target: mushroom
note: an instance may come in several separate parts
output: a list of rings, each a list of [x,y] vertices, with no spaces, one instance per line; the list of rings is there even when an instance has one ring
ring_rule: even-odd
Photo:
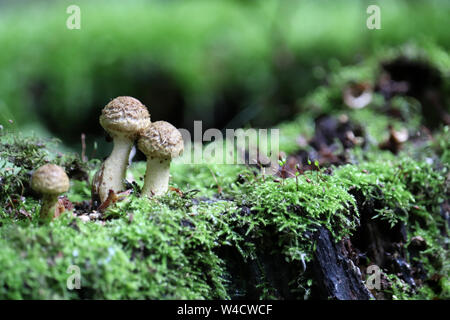
[[[122,96],[114,99],[103,108],[100,118],[100,123],[112,138],[114,145],[112,152],[102,165],[101,169],[97,172],[92,183],[93,193],[99,196],[101,203],[107,199],[110,189],[117,193],[124,189],[123,181],[125,180],[127,166],[131,149],[140,131],[144,129],[150,125],[150,116],[146,107],[138,100],[132,97]]]
[[[353,109],[359,109],[363,108],[369,104],[372,100],[372,89],[369,83],[357,83],[349,86],[344,89],[343,94],[343,99],[345,104],[349,107]]]
[[[147,166],[142,194],[150,197],[153,195],[163,195],[168,189],[169,175],[171,160],[181,155],[183,151],[184,145],[181,133],[174,126],[167,122],[163,121],[158,121],[151,124],[147,129],[142,132],[138,142],[138,147],[147,157]]]
[[[408,130],[405,128],[396,131],[392,125],[388,125],[389,137],[387,140],[379,144],[379,148],[382,150],[388,150],[395,154],[396,154],[401,150],[403,143],[407,141],[409,137]]]
[[[40,216],[41,220],[50,220],[59,214],[58,195],[68,191],[69,187],[69,179],[63,168],[57,165],[51,164],[46,164],[37,169],[33,174],[31,180],[31,186],[33,190],[43,195],[43,202],[41,207]]]

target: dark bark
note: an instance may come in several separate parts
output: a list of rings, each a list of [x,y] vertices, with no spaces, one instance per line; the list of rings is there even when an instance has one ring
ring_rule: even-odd
[[[314,276],[320,292],[321,298],[327,299],[350,300],[366,300],[374,298],[362,281],[359,270],[347,256],[342,242],[336,243],[327,228],[322,227],[315,233],[316,247],[313,264],[314,270]]]

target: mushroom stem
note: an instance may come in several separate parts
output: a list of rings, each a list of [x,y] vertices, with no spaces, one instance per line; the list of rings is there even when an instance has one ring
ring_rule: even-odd
[[[110,189],[117,193],[124,189],[123,181],[125,180],[129,157],[130,152],[133,145],[133,141],[123,136],[117,136],[113,138],[114,146],[111,154],[105,161],[103,165],[102,172],[101,184],[99,192],[100,199],[103,203],[107,198]]]
[[[165,159],[153,158],[149,157],[147,161],[147,167],[145,177],[144,185],[141,194],[150,197],[154,195],[162,195],[168,191],[170,168],[171,159]]]
[[[50,220],[54,218],[55,216],[56,210],[58,206],[58,195],[54,194],[43,194],[42,201],[42,203],[40,213],[40,219],[43,220]]]

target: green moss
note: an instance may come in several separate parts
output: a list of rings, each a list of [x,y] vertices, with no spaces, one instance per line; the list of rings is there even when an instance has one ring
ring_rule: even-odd
[[[409,242],[413,236],[422,236],[429,247],[417,257],[424,265],[428,275],[438,274],[444,279],[448,279],[448,267],[442,231],[447,226],[438,212],[447,189],[445,177],[448,167],[437,169],[425,161],[414,161],[405,152],[396,157],[388,152],[364,152],[355,149],[354,156],[358,163],[334,168],[326,174],[323,170],[307,172],[303,175],[280,181],[269,176],[262,176],[252,169],[242,166],[173,164],[171,185],[182,192],[171,191],[165,196],[153,199],[139,198],[134,194],[105,211],[105,220],[84,223],[69,212],[47,225],[38,225],[39,202],[28,195],[18,203],[15,212],[5,208],[0,209],[0,265],[3,271],[0,276],[0,296],[4,298],[39,298],[52,299],[109,298],[151,299],[192,298],[206,299],[235,297],[237,291],[245,295],[253,290],[261,298],[280,298],[282,294],[267,266],[269,260],[288,270],[288,291],[292,297],[303,298],[308,297],[313,283],[308,271],[304,273],[304,265],[311,261],[314,248],[313,233],[319,226],[326,226],[338,240],[348,236],[359,226],[359,215],[354,191],[360,191],[366,199],[377,200],[382,204],[375,219],[384,219],[394,224],[401,220],[407,224]],[[409,288],[393,293],[398,298],[411,298],[435,296],[448,297],[448,287],[442,279],[438,289],[425,285],[416,292]],[[68,197],[73,203],[90,199],[90,188],[86,181],[72,180]],[[80,266],[82,290],[68,290],[66,284],[69,265]],[[244,267],[254,265],[255,278],[244,286],[234,273],[232,262]],[[136,163],[130,171],[140,188],[145,169],[145,163]],[[32,152],[31,165],[48,155],[44,146]],[[33,139],[17,143],[28,155]],[[27,212],[30,216],[25,219],[20,213]],[[91,171],[95,171],[97,164],[92,164]],[[27,167],[19,167],[18,171],[25,171]],[[237,254],[226,254],[228,249]],[[400,281],[392,278],[393,283]]]
[[[349,81],[374,81],[379,57],[354,67],[343,67],[331,62],[332,75],[327,86],[320,87],[303,100],[311,108],[292,121],[280,125],[281,150],[290,154],[300,149],[297,137],[311,138],[314,133],[314,118],[325,110],[337,116],[346,113],[351,120],[364,126],[369,137],[368,146],[363,150],[356,148],[350,151],[351,164],[314,171],[284,180],[262,175],[254,167],[210,164],[190,165],[174,162],[171,168],[171,189],[167,195],[153,199],[139,198],[146,167],[144,161],[130,166],[128,179],[135,179],[133,194],[107,209],[102,220],[83,222],[69,212],[47,225],[38,224],[39,201],[31,192],[28,183],[32,170],[47,162],[59,164],[74,175],[82,173],[91,179],[101,161],[81,162],[76,154],[58,154],[56,142],[0,132],[0,278],[0,298],[89,299],[96,298],[119,299],[224,299],[242,296],[262,298],[309,298],[314,284],[308,267],[314,252],[313,232],[320,226],[325,226],[338,241],[353,234],[360,224],[358,194],[367,202],[377,202],[375,219],[386,220],[392,227],[400,222],[406,224],[408,249],[414,237],[420,237],[426,242],[426,249],[408,257],[409,262],[422,263],[427,279],[419,288],[411,288],[395,274],[386,275],[392,286],[386,291],[395,299],[449,298],[448,225],[441,213],[448,197],[449,147],[449,128],[440,129],[431,141],[407,143],[398,155],[379,150],[376,145],[387,138],[386,128],[390,124],[397,128],[418,129],[421,119],[417,115],[417,102],[411,98],[397,97],[389,101],[407,121],[395,120],[383,113],[384,99],[376,94],[370,105],[360,110],[350,110],[342,104],[341,91]],[[71,188],[67,195],[74,204],[90,199],[90,187],[87,179],[71,179]],[[66,270],[72,265],[79,266],[81,273],[81,290],[68,290],[66,284],[69,275]],[[274,279],[274,270],[279,270],[284,279]],[[436,52],[431,59],[440,59],[444,54]]]
[[[0,277],[0,295],[4,298],[42,298],[46,299],[63,298],[99,298],[114,299],[125,298],[138,299],[177,298],[181,299],[226,298],[225,282],[222,278],[224,271],[223,263],[213,251],[219,243],[221,227],[225,239],[228,231],[224,222],[220,220],[220,213],[230,211],[230,205],[226,202],[207,205],[203,203],[196,206],[181,207],[182,201],[173,201],[173,197],[168,196],[157,200],[139,199],[132,197],[106,212],[107,216],[116,217],[103,223],[82,223],[79,219],[66,217],[53,221],[50,225],[41,226],[35,221],[17,224],[4,222],[2,229],[0,263],[4,271]],[[82,278],[82,290],[69,291],[66,287],[67,269],[71,264],[80,267]]]
[[[62,166],[70,176],[77,176],[81,178],[86,175],[90,165],[81,161],[78,155],[74,153],[61,153],[58,149],[59,140],[55,139],[48,140],[39,138],[35,136],[23,136],[21,133],[0,131],[0,203],[7,201],[11,203],[13,199],[24,195],[29,187],[29,183],[32,171],[49,162]],[[92,164],[98,163],[93,161]]]
[[[396,130],[405,128],[411,131],[417,130],[423,121],[421,111],[422,105],[413,97],[397,95],[388,101],[378,92],[374,92],[370,103],[362,109],[352,109],[345,105],[342,97],[344,89],[352,83],[367,83],[375,88],[382,70],[381,65],[385,62],[400,57],[404,57],[413,61],[423,61],[438,69],[443,80],[442,93],[449,92],[449,55],[439,47],[426,41],[423,45],[412,43],[398,47],[379,50],[359,64],[349,65],[343,65],[338,61],[334,59],[330,61],[327,69],[319,67],[321,76],[326,84],[317,87],[305,96],[298,100],[299,115],[291,121],[283,123],[277,126],[280,130],[280,150],[290,155],[303,148],[297,143],[300,136],[307,140],[314,135],[314,119],[323,114],[328,114],[337,116],[345,114],[354,122],[364,128],[370,143],[375,145],[384,141],[389,138],[388,126],[392,125]],[[388,107],[397,112],[398,116],[394,117],[386,112]],[[444,144],[442,150],[448,150]],[[446,143],[441,139],[441,143]]]
[[[448,126],[444,126],[435,136],[435,140],[431,143],[431,146],[434,152],[440,157],[440,161],[445,164],[449,164],[450,162],[450,130]]]

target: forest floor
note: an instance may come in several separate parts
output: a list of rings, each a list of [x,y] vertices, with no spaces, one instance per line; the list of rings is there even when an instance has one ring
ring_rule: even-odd
[[[358,65],[343,67],[328,77],[327,82],[309,95],[302,109],[291,121],[280,124],[280,162],[271,167],[273,174],[266,173],[259,165],[225,165],[210,163],[191,165],[174,162],[171,169],[171,188],[167,195],[150,199],[140,196],[146,166],[144,162],[133,163],[129,169],[127,193],[103,206],[91,201],[90,181],[100,165],[98,158],[83,162],[78,154],[56,153],[57,141],[24,136],[10,128],[0,128],[0,299],[11,299],[338,299],[450,299],[448,247],[450,137],[449,126],[450,58],[442,52],[413,53],[395,50],[381,57],[374,57]],[[60,200],[67,211],[46,225],[39,222],[40,197],[31,190],[29,181],[33,170],[48,162],[62,165],[71,179],[71,189]],[[77,266],[81,274],[81,289],[67,289],[70,266]]]

